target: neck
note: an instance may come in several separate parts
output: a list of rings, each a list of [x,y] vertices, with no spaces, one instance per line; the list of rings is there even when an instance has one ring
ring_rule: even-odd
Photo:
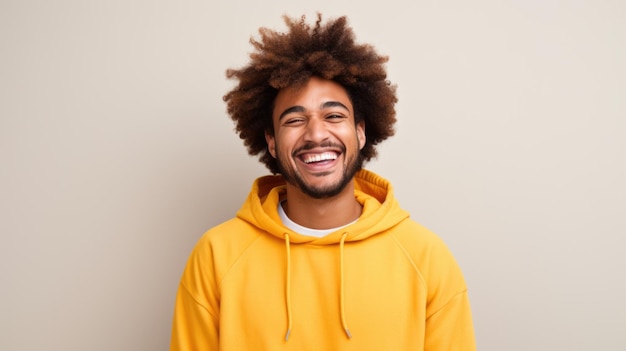
[[[361,215],[362,207],[356,200],[354,194],[354,184],[352,180],[342,192],[332,197],[319,199],[313,198],[301,192],[297,187],[287,183],[286,188],[286,200],[283,204],[283,208],[290,219],[296,223],[302,226],[313,229],[326,229],[339,227],[350,223],[357,219]]]

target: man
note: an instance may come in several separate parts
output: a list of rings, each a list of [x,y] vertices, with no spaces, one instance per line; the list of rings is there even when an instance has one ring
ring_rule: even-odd
[[[234,218],[211,229],[200,239],[190,257],[180,284],[176,301],[171,350],[475,350],[472,321],[466,286],[461,272],[452,255],[439,238],[415,222],[399,207],[389,183],[379,176],[362,168],[363,163],[376,155],[375,145],[394,134],[396,89],[387,81],[384,66],[388,58],[378,55],[372,46],[357,44],[344,16],[323,24],[319,14],[314,27],[301,20],[285,18],[289,31],[284,34],[261,28],[261,39],[251,41],[256,50],[245,68],[227,71],[227,75],[240,83],[224,97],[237,131],[252,155],[257,155],[274,175],[256,179],[248,198]]]

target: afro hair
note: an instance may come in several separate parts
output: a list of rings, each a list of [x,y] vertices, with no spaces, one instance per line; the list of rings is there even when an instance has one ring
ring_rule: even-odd
[[[267,148],[265,133],[273,133],[272,111],[278,91],[284,88],[302,86],[313,76],[335,81],[346,89],[354,108],[355,122],[365,121],[366,144],[360,151],[363,160],[367,161],[376,156],[376,145],[394,134],[396,95],[396,86],[388,82],[384,64],[388,61],[388,57],[377,54],[372,45],[356,43],[353,31],[348,25],[345,16],[322,23],[322,15],[318,13],[314,26],[307,24],[305,16],[298,19],[283,16],[289,32],[283,33],[264,28],[259,28],[260,40],[251,37],[250,42],[255,50],[250,55],[250,61],[244,68],[227,70],[226,77],[238,80],[238,84],[222,98],[227,104],[227,112],[235,123],[235,129],[252,156],[259,155],[259,159],[274,174],[279,173],[277,162],[270,154]]]

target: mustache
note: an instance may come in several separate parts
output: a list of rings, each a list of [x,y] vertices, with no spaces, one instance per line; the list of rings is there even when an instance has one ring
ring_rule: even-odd
[[[325,141],[320,143],[308,142],[300,147],[296,149],[292,152],[292,156],[294,156],[298,154],[299,153],[317,148],[333,148],[340,149],[342,153],[345,153],[345,146],[341,144],[332,142],[333,141]]]

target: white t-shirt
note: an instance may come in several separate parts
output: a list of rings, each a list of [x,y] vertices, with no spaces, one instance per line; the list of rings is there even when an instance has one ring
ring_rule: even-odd
[[[292,221],[286,214],[284,210],[281,202],[279,202],[278,207],[278,212],[281,220],[284,225],[295,232],[303,235],[317,237],[322,237],[327,235],[339,229],[349,225],[357,221],[358,219],[350,223],[335,228],[325,229],[314,229],[305,227],[298,224]]]

